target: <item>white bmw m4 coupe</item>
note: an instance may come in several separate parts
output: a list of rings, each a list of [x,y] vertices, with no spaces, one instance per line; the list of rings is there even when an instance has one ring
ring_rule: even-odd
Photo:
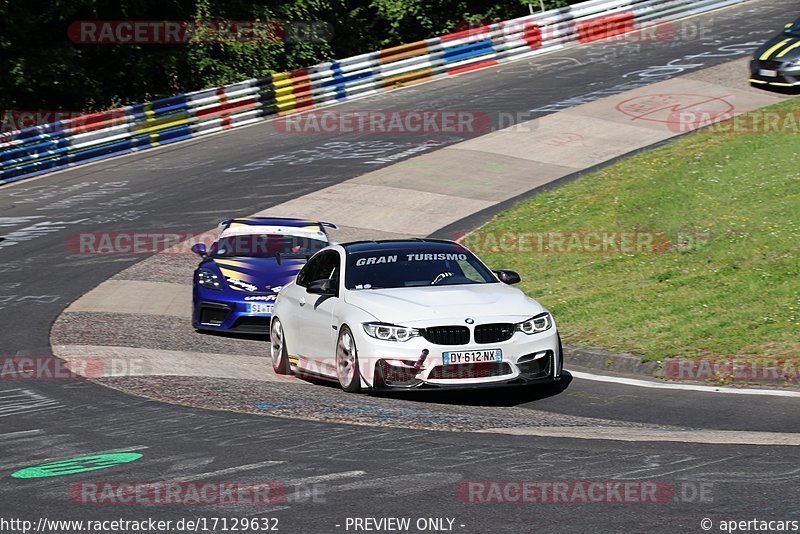
[[[538,382],[545,383],[559,380],[563,366],[561,342],[554,319],[544,307],[511,285],[520,281],[517,272],[489,270],[474,254],[456,242],[427,239],[355,242],[328,246],[315,254],[298,274],[296,280],[285,286],[277,296],[270,328],[271,358],[275,372],[336,380],[346,392],[356,392],[364,388],[469,388]]]

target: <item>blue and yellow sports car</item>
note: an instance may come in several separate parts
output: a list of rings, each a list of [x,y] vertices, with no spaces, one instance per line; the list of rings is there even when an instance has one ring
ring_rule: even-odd
[[[294,279],[309,257],[329,244],[326,228],[337,228],[331,223],[289,218],[263,217],[248,217],[221,222],[219,238],[207,250],[205,244],[197,244],[191,249],[203,258],[194,273],[193,294],[193,327],[198,330],[268,335],[274,301],[281,288]]]
[[[800,87],[800,19],[786,25],[783,32],[768,41],[757,50],[751,62],[751,84],[758,86],[789,87]]]

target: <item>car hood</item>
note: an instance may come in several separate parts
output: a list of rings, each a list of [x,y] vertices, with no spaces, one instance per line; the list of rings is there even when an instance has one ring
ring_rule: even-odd
[[[387,289],[348,290],[345,298],[346,302],[358,307],[375,317],[381,322],[420,327],[454,321],[461,325],[467,318],[473,318],[477,324],[494,321],[501,317],[514,317],[523,320],[544,311],[542,306],[519,290],[500,283],[485,284],[414,287]]]
[[[248,293],[276,293],[285,285],[294,280],[297,274],[306,262],[305,259],[283,258],[279,263],[275,257],[256,258],[242,257],[234,257],[230,258],[212,258],[207,260],[217,268],[232,290]],[[209,264],[204,264],[205,268]]]
[[[760,60],[767,60],[785,62],[800,58],[800,38],[794,37],[785,34],[781,34],[768,41],[755,52],[754,57]],[[764,57],[767,52],[769,52],[768,56]]]

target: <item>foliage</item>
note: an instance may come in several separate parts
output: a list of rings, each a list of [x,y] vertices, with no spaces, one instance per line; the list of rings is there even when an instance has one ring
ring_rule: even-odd
[[[0,0],[0,110],[60,109],[69,110],[97,110],[261,76],[429,37],[482,21],[507,19],[528,14],[528,6],[520,0],[497,0],[487,3],[480,0],[250,0]],[[211,42],[170,45],[149,44],[145,45],[76,44],[69,40],[67,30],[71,23],[82,20],[201,21],[227,20],[242,21],[275,21],[287,31],[285,37],[264,42]],[[546,2],[548,8],[567,3],[563,0]]]

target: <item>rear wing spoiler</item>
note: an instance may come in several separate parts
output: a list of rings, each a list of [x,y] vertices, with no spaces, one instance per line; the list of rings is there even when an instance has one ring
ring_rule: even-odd
[[[302,219],[290,217],[243,217],[239,218],[228,219],[221,221],[218,225],[218,227],[223,227],[238,219],[250,219],[254,220],[261,219],[287,220],[298,221],[306,221]],[[334,224],[329,222],[321,221],[307,220],[308,223],[314,224],[318,224],[322,227],[329,228],[335,230],[339,228]]]

